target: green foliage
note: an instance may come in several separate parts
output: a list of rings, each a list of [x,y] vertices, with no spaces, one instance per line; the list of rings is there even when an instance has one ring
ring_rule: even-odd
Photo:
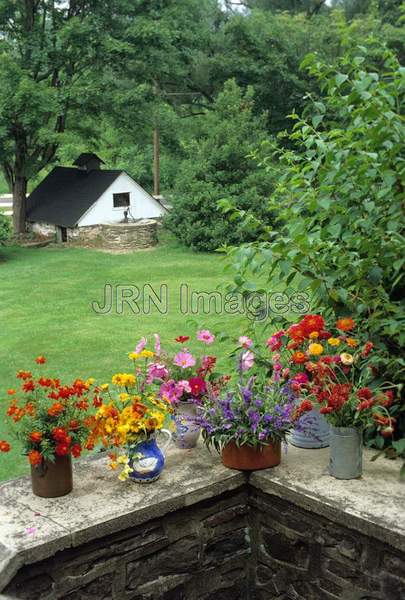
[[[263,198],[267,196],[271,189],[271,177],[262,169],[255,169],[255,161],[249,157],[258,143],[264,140],[266,135],[263,124],[263,119],[256,118],[253,113],[253,94],[251,89],[244,94],[232,79],[226,83],[224,90],[218,97],[212,110],[202,119],[199,137],[189,143],[185,149],[188,158],[181,164],[174,192],[173,207],[166,221],[168,227],[182,243],[196,250],[214,250],[223,244],[235,244],[254,239],[255,231],[248,227],[224,218],[217,206],[218,201],[226,198],[233,199],[241,210],[250,210],[261,219],[268,221],[269,214],[264,205]]]
[[[281,278],[290,284],[299,276],[300,286],[309,288],[313,295],[313,304],[332,310],[337,315],[354,315],[370,335],[379,350],[379,359],[376,363],[381,377],[400,383],[405,364],[401,354],[405,340],[403,300],[405,288],[404,275],[404,253],[403,207],[405,183],[405,126],[403,114],[405,83],[405,71],[390,51],[370,46],[348,51],[334,67],[324,64],[314,55],[309,55],[303,64],[319,82],[323,93],[322,101],[315,99],[305,118],[290,115],[296,122],[293,133],[288,137],[295,149],[289,150],[272,146],[272,153],[267,162],[268,168],[278,175],[278,184],[268,207],[278,213],[275,228],[263,227],[263,243],[255,252],[265,252],[270,275],[278,269]],[[367,62],[369,55],[378,58],[374,64]]]
[[[11,233],[11,225],[10,218],[3,214],[0,209],[0,245],[1,245],[10,237]]]

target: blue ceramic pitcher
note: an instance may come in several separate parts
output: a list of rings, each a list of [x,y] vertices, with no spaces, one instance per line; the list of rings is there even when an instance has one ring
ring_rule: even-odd
[[[158,432],[167,436],[167,440],[162,447],[159,447],[156,440],[156,433],[147,440],[130,446],[128,453],[128,464],[132,470],[129,474],[129,478],[133,481],[140,483],[147,483],[155,481],[158,479],[164,467],[165,461],[165,453],[169,445],[172,438],[170,431],[163,429]]]

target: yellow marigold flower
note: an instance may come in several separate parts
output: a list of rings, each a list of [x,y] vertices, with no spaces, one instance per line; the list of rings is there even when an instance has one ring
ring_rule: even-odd
[[[112,470],[116,470],[118,467],[118,463],[114,461],[109,464],[111,465],[109,465]]]
[[[119,394],[119,397],[122,402],[123,402],[129,399],[130,397],[128,393],[123,393]]]
[[[346,341],[347,344],[352,347],[356,347],[358,344],[358,340],[357,340],[353,338],[347,338]]]
[[[107,391],[109,388],[109,384],[107,383],[103,383],[105,384],[100,385],[100,388],[105,391]]]
[[[319,337],[319,333],[316,331],[314,331],[310,333],[309,336],[310,339],[317,339]]]
[[[350,365],[352,364],[354,359],[352,355],[348,353],[342,353],[340,356],[341,362],[345,365]]]
[[[95,379],[94,378],[90,378],[86,380],[86,384],[90,386],[91,385],[95,382]]]
[[[309,345],[308,349],[308,353],[311,355],[319,355],[323,353],[324,349],[324,348],[321,344],[317,343],[313,343]]]
[[[128,456],[126,455],[121,455],[117,458],[117,462],[120,464],[128,464]]]
[[[152,358],[154,356],[154,352],[149,350],[144,350],[140,353],[142,357],[147,358]]]
[[[133,360],[138,360],[136,359],[140,358],[140,354],[133,352],[132,352],[128,354],[128,357]]]
[[[327,340],[328,342],[331,346],[338,346],[340,343],[340,339],[338,338],[334,338],[332,337]]]

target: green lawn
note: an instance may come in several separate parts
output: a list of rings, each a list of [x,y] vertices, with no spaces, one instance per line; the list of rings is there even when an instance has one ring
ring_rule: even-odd
[[[127,354],[141,336],[160,332],[163,340],[173,340],[176,335],[194,333],[195,327],[187,323],[187,318],[195,318],[197,324],[238,336],[244,319],[240,316],[215,315],[187,317],[179,312],[179,288],[181,283],[187,283],[194,291],[212,291],[225,280],[220,256],[209,254],[196,254],[168,243],[150,250],[124,254],[111,254],[89,249],[54,247],[38,249],[26,249],[14,247],[0,249],[0,388],[2,409],[8,400],[4,390],[15,385],[15,372],[19,369],[32,369],[35,356],[43,354],[48,358],[50,374],[68,379],[95,376],[100,382],[110,377],[113,372],[129,368]],[[139,285],[150,284],[157,289],[163,282],[169,286],[168,314],[161,314],[152,306],[151,314],[134,315],[126,306],[123,314],[96,314],[91,307],[92,300],[101,300],[106,283],[113,285]],[[16,451],[0,456],[0,479],[10,478],[27,471],[27,461]],[[0,423],[0,439],[6,435],[3,418]]]

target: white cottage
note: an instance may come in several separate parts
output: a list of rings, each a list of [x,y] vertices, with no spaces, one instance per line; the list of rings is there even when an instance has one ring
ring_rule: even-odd
[[[30,195],[27,200],[27,216],[28,228],[35,233],[48,236],[55,235],[60,242],[80,238],[93,237],[102,227],[134,223],[142,224],[143,220],[158,219],[164,215],[167,209],[144,189],[125,171],[100,169],[102,161],[96,154],[84,153],[74,162],[75,167],[55,167],[44,179]]]

